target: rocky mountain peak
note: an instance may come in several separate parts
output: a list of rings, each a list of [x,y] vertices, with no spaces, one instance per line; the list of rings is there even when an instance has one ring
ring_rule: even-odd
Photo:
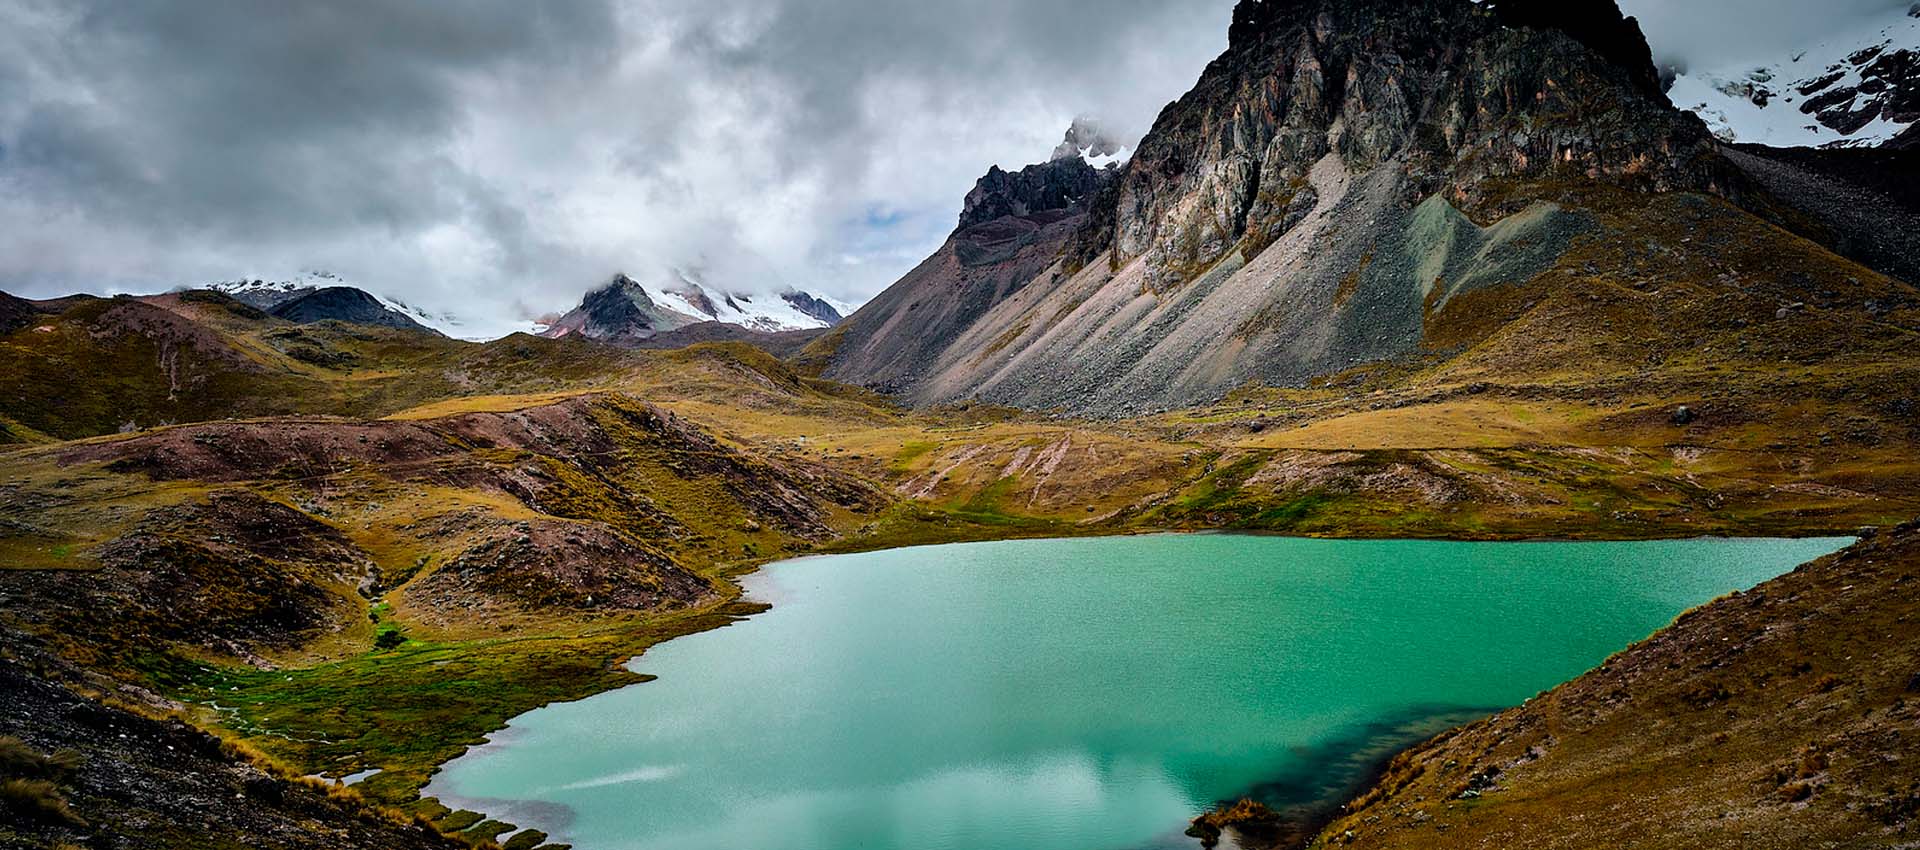
[[[1622,15],[1612,0],[1571,0],[1555,3],[1454,0],[1244,0],[1235,10],[1228,51],[1208,66],[1195,88],[1163,112],[1120,179],[1112,236],[1114,267],[1148,255],[1153,289],[1180,285],[1238,248],[1251,257],[1314,206],[1309,172],[1330,155],[1342,170],[1357,174],[1387,165],[1406,176],[1405,195],[1419,197],[1441,192],[1469,200],[1487,178],[1574,177],[1603,180],[1638,189],[1718,190],[1727,173],[1702,122],[1669,104],[1638,23]]]
[[[844,317],[834,305],[821,298],[799,290],[790,290],[780,294],[780,298],[794,309],[807,316],[831,326],[839,323]]]
[[[608,283],[588,293],[583,302],[590,306],[594,305],[611,306],[620,301],[625,301],[638,306],[651,307],[655,305],[643,286],[623,272],[615,275]]]
[[[1042,216],[1051,213],[1067,214],[1082,210],[1108,179],[1104,169],[1097,169],[1077,155],[1030,166],[1016,172],[1008,172],[995,165],[980,179],[966,197],[958,225],[962,229],[1004,218]]]
[[[678,322],[658,306],[641,284],[623,273],[616,275],[605,284],[587,293],[579,306],[548,329],[544,335],[558,337],[577,335],[592,339],[611,340],[643,340],[657,333],[689,322]]]

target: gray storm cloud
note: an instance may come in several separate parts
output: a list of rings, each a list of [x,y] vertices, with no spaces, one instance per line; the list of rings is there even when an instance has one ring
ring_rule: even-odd
[[[563,308],[605,274],[700,266],[726,288],[800,287],[857,302],[927,255],[951,227],[963,194],[990,163],[1013,167],[1047,158],[1075,116],[1099,116],[1108,134],[1130,143],[1223,46],[1232,0],[977,0],[965,4],[880,0],[690,0],[416,3],[356,0],[270,4],[232,0],[0,0],[0,288],[38,297],[69,291],[145,291],[236,277],[279,277],[318,267],[426,308],[512,319]],[[1812,2],[1629,0],[1664,56],[1769,50],[1811,27],[1888,6],[1859,0]]]

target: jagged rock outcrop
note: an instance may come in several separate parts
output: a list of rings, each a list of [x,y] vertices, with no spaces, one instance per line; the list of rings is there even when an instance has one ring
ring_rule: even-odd
[[[1064,158],[1009,173],[994,165],[967,196],[959,221],[959,232],[1004,218],[1033,218],[1051,212],[1067,212],[1083,207],[1102,185],[1101,172],[1084,162],[1077,163]]]
[[[781,293],[781,299],[798,311],[805,315],[818,320],[829,326],[837,324],[845,318],[840,311],[827,301],[805,292],[795,290]]]
[[[1149,284],[1157,290],[1184,284],[1239,246],[1254,254],[1299,220],[1295,207],[1315,163],[1331,153],[1351,172],[1393,167],[1408,177],[1402,191],[1414,199],[1438,192],[1473,201],[1487,178],[1589,177],[1652,190],[1714,189],[1728,179],[1701,121],[1670,109],[1639,27],[1609,0],[1478,5],[1462,0],[1315,2],[1311,0],[1266,0],[1237,6],[1227,52],[1208,67],[1195,89],[1163,113],[1121,179],[1113,244],[1114,268],[1146,256]]]
[[[1126,166],[1085,179],[1085,172],[991,173],[971,195],[962,228],[945,248],[813,348],[828,376],[894,392],[922,406],[963,399],[1101,415],[1127,415],[1206,402],[1247,383],[1295,384],[1364,363],[1418,352],[1430,318],[1465,293],[1528,282],[1549,269],[1596,221],[1539,187],[1605,185],[1636,191],[1695,191],[1738,197],[1748,186],[1698,118],[1671,107],[1637,24],[1608,0],[1574,0],[1553,4],[1459,0],[1245,0],[1236,8],[1227,51],[1207,67],[1194,89],[1164,111]],[[1057,221],[1033,216],[1029,197],[1057,207],[1065,197],[1098,189],[1083,205],[1068,205]],[[1072,157],[1044,168],[1080,167]]]

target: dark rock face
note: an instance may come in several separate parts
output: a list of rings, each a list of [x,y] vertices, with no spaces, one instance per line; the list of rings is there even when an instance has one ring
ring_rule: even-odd
[[[1112,239],[1115,266],[1149,255],[1156,290],[1185,283],[1237,246],[1259,247],[1285,230],[1289,209],[1314,162],[1333,153],[1352,169],[1397,167],[1409,174],[1413,194],[1440,192],[1471,201],[1485,178],[1582,176],[1648,190],[1721,190],[1729,173],[1715,156],[1705,124],[1667,104],[1644,37],[1610,0],[1475,5],[1467,0],[1266,0],[1237,7],[1227,52],[1209,66],[1194,90],[1163,112],[1122,178]]]
[[[274,316],[301,324],[309,324],[329,320],[358,324],[434,333],[411,318],[388,307],[369,293],[353,287],[326,287],[274,306],[270,311]]]
[[[827,302],[808,293],[799,291],[790,291],[780,294],[782,299],[801,313],[826,323],[830,326],[840,323],[844,318],[837,309]]]
[[[1912,124],[1920,119],[1920,54],[1911,49],[1888,49],[1882,46],[1873,46],[1851,54],[1843,67],[1837,67],[1801,85],[1796,91],[1807,98],[1800,104],[1800,111],[1844,136],[1857,132],[1880,118],[1899,124]],[[1856,74],[1859,82],[1848,85],[1840,84]]]
[[[1896,150],[1911,150],[1920,149],[1920,123],[1916,123],[1885,144],[1884,147]]]
[[[1102,174],[1084,161],[1076,157],[1056,159],[1048,163],[1030,166],[1011,174],[994,165],[967,196],[958,226],[962,230],[1008,217],[1028,217],[1083,208],[1104,182]]]
[[[583,330],[587,336],[594,337],[648,332],[653,330],[653,317],[650,312],[656,306],[649,296],[632,280],[621,275],[607,286],[589,293],[584,298],[580,309],[588,315],[589,323]]]
[[[988,266],[1014,259],[1024,249],[1053,235],[1049,227],[1071,219],[1076,226],[1117,174],[1115,169],[1095,169],[1077,155],[1027,167],[1012,174],[993,166],[969,194],[951,243],[961,264],[971,267]]]
[[[693,323],[694,319],[666,309],[655,303],[640,284],[621,273],[606,285],[587,294],[579,307],[564,316],[542,335],[553,338],[575,335],[617,343],[630,343],[648,339],[661,332],[675,329]]]

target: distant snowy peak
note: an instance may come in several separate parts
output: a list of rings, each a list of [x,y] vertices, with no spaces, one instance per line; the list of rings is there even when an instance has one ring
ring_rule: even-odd
[[[354,286],[338,275],[324,271],[309,271],[285,281],[242,280],[214,283],[205,288],[225,293],[246,304],[268,312],[326,289],[343,288],[356,289],[376,300],[382,307],[413,322],[451,337],[467,338],[471,336],[458,318],[448,314],[435,314],[415,308],[403,302]]]
[[[1109,166],[1124,164],[1132,153],[1126,144],[1108,133],[1097,120],[1085,117],[1075,119],[1067,131],[1063,140],[1053,151],[1050,160],[1055,161],[1076,157],[1083,158],[1096,169],[1103,169]]]
[[[244,303],[262,310],[269,310],[278,305],[326,287],[346,285],[337,278],[329,274],[322,276],[307,274],[296,280],[280,281],[267,281],[258,279],[229,281],[210,284],[205,288],[227,294]]]
[[[662,286],[642,285],[652,299],[663,306],[701,321],[713,321],[766,332],[829,328],[840,320],[840,312],[825,301],[807,293],[791,289],[775,293],[728,292],[705,285],[695,272],[676,269],[670,272]]]
[[[646,339],[661,333],[704,322],[716,322],[767,333],[832,327],[839,321],[847,307],[794,289],[776,293],[729,292],[704,285],[694,273],[675,269],[648,283],[623,274],[587,294],[579,306],[553,323],[543,333],[549,337],[580,336],[613,341]]]
[[[1894,142],[1920,144],[1920,130],[1912,129],[1920,120],[1920,4],[1905,12],[1892,11],[1854,32],[1808,46],[1768,65],[1689,70],[1677,76],[1668,94],[1676,106],[1699,113],[1717,135],[1726,140],[1782,147],[1874,147]]]

